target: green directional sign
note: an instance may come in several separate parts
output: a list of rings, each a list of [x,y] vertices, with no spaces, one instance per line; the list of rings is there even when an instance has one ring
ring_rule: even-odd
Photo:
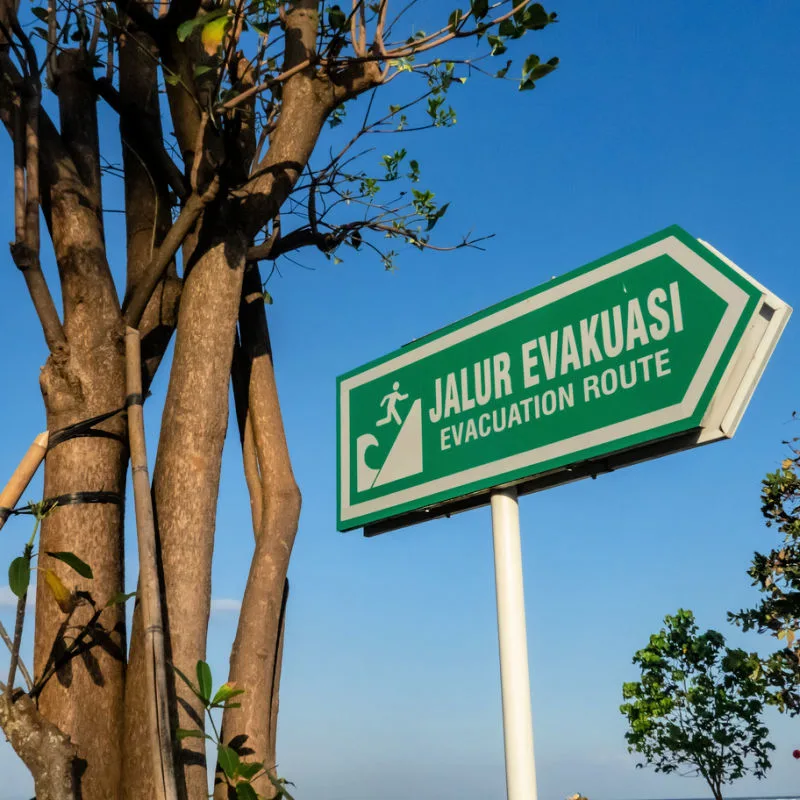
[[[586,266],[472,316],[338,378],[338,526],[341,531],[363,526],[387,529],[431,515],[484,502],[493,487],[515,484],[536,488],[536,477],[550,476],[548,486],[593,472],[579,467],[613,455],[615,466],[731,435],[791,310],[712,248],[674,226]],[[659,452],[651,449],[655,441],[664,443]]]

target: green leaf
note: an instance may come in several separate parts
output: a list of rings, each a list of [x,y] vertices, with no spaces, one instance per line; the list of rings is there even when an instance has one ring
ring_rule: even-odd
[[[449,28],[451,32],[455,32],[460,22],[463,17],[463,13],[460,9],[456,9],[450,14],[448,22]]]
[[[486,16],[489,10],[489,0],[471,0],[471,9],[474,17],[479,20]]]
[[[107,602],[106,607],[110,607],[116,605],[120,605],[124,604],[131,598],[136,596],[137,592],[134,591],[129,593],[124,593],[120,592],[113,595]]]
[[[240,761],[239,770],[239,776],[248,781],[252,780],[254,776],[262,770],[264,766],[262,762],[253,762],[241,763]]]
[[[511,19],[507,19],[500,23],[498,30],[499,36],[510,37],[518,37],[518,32],[515,24]]]
[[[223,16],[227,16],[227,7],[221,7],[207,14],[202,14],[184,22],[178,26],[177,33],[177,37],[180,42],[184,42],[191,34],[195,28],[205,25]]]
[[[210,698],[213,686],[212,683],[212,674],[209,666],[205,661],[199,660],[196,666],[196,671],[200,696],[207,704]]]
[[[262,293],[263,299],[265,304],[272,305],[274,301],[272,296],[265,288]]]
[[[338,5],[335,5],[328,9],[328,25],[335,31],[342,31],[345,27],[347,20],[346,15]]]
[[[199,692],[197,688],[192,683],[184,673],[173,664],[172,667],[173,670],[198,698],[202,700],[202,697]]]
[[[177,37],[180,42],[184,42],[191,34],[194,29],[203,21],[203,17],[196,17],[180,24],[177,29]]]
[[[237,777],[241,762],[237,753],[231,748],[225,745],[220,745],[218,749],[218,761],[228,779],[233,779]]]
[[[428,222],[426,230],[430,232],[436,224],[446,212],[449,206],[449,203],[445,203],[432,215],[428,217]]]
[[[250,761],[246,763],[239,762],[239,777],[243,778],[247,781],[251,781],[265,766],[259,761]]]
[[[180,84],[180,77],[176,74],[170,73],[166,74],[164,79],[166,83],[174,86]]]
[[[47,22],[48,20],[48,10],[43,7],[32,7],[32,12],[36,17],[42,21]]]
[[[258,800],[258,796],[255,791],[249,783],[241,783],[241,782],[236,785],[236,794],[237,800]]]
[[[500,55],[506,52],[507,49],[502,38],[491,35],[486,38],[492,48],[491,53],[492,56]]]
[[[212,739],[210,737],[200,730],[192,729],[187,729],[177,728],[175,735],[177,740],[180,741],[187,738],[201,738]]]
[[[9,566],[9,586],[12,592],[19,598],[23,597],[29,587],[30,579],[30,562],[26,557],[21,556],[14,559]]]
[[[527,77],[540,63],[540,58],[534,54],[530,54],[525,60],[522,67],[522,71],[523,77]]]
[[[198,65],[194,71],[194,75],[196,78],[208,73],[209,72],[213,71],[213,67],[206,65]]]
[[[531,72],[531,79],[538,80],[549,74],[555,70],[559,63],[559,59],[556,57],[549,60],[544,64],[537,65]]]
[[[328,120],[329,127],[333,128],[342,124],[345,118],[346,110],[344,105],[339,105],[330,113]]]
[[[233,684],[225,683],[217,691],[211,701],[212,705],[221,704],[234,697],[245,693],[245,690],[237,688]]]
[[[273,776],[271,772],[267,771],[266,775],[275,788],[278,790],[278,797],[286,798],[284,800],[294,800],[291,794],[287,791],[286,786],[290,785],[293,786],[295,785],[283,778],[277,778]]]
[[[47,550],[47,555],[61,561],[69,566],[80,575],[85,578],[89,579],[93,579],[93,573],[89,565],[71,552],[61,551],[52,552]]]
[[[504,78],[507,74],[512,62],[511,60],[508,60],[505,67],[500,70],[495,74],[494,78]]]
[[[533,54],[526,58],[522,68],[522,76],[519,88],[522,91],[529,90],[535,88],[535,82],[555,70],[559,63],[559,59],[555,56],[542,65],[538,56]]]
[[[271,27],[268,23],[251,22],[251,20],[250,25],[255,32],[263,36],[268,35]]]
[[[529,30],[541,30],[556,19],[556,13],[548,14],[540,3],[535,3],[526,7],[523,13],[521,21],[525,28]]]

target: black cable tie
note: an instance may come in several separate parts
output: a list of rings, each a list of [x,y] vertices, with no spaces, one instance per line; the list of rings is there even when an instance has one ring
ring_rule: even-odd
[[[47,450],[47,452],[65,441],[76,438],[88,437],[107,438],[119,441],[127,445],[127,436],[95,428],[95,425],[125,411],[132,405],[142,405],[150,393],[132,393],[127,396],[124,405],[111,411],[72,424],[54,432],[50,435]]]
[[[105,491],[82,491],[64,494],[44,499],[41,503],[31,504],[13,509],[0,508],[0,513],[6,512],[7,516],[14,515],[24,515],[33,514],[33,505],[41,510],[41,513],[46,513],[56,507],[80,504],[110,504],[123,505],[124,499],[120,493]]]
[[[123,497],[120,493],[105,491],[83,491],[79,492],[68,493],[46,499],[41,502],[45,510],[49,510],[55,507],[60,507],[68,505],[87,504],[111,504],[122,505],[124,501]]]
[[[63,442],[74,438],[89,437],[111,438],[126,443],[126,438],[119,434],[94,428],[93,426],[110,418],[126,410],[127,406],[123,406],[109,412],[72,424],[52,433],[50,436],[47,450],[49,451]]]

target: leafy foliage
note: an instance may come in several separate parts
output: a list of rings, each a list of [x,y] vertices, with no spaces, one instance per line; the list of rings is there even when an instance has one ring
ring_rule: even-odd
[[[51,678],[75,657],[91,658],[90,649],[99,646],[109,647],[108,632],[99,620],[103,608],[124,603],[137,593],[123,594],[110,598],[104,607],[98,607],[90,592],[69,587],[52,568],[33,567],[37,556],[34,546],[42,521],[59,509],[56,503],[29,502],[23,511],[34,516],[33,532],[23,548],[23,555],[12,560],[8,570],[10,588],[17,597],[17,616],[13,641],[10,645],[12,666],[19,663],[28,683],[30,697],[37,697]],[[31,575],[34,569],[40,572],[52,598],[65,616],[65,620],[49,659],[34,683],[22,664],[19,654],[25,618],[25,610]],[[93,579],[93,571],[87,563],[70,551],[45,551],[48,556],[67,565],[83,578]],[[72,625],[72,616],[78,607],[90,608],[90,616],[84,624]],[[16,667],[11,667],[7,686],[12,689]],[[0,622],[0,638],[9,644],[9,638]]]
[[[760,720],[766,697],[766,686],[757,655],[726,647],[724,637],[713,629],[700,634],[691,611],[679,609],[675,615],[665,617],[665,627],[651,637],[648,645],[634,654],[633,663],[641,668],[641,681],[624,683],[621,711],[627,718],[630,728],[626,735],[629,752],[637,753],[658,772],[702,776],[717,799],[721,798],[721,787],[750,773],[762,779],[770,767],[769,752],[775,748],[767,739],[768,732]]]
[[[795,715],[800,713],[800,641],[796,638],[800,623],[800,477],[797,470],[800,465],[800,452],[793,447],[791,456],[784,459],[779,469],[767,475],[762,484],[762,511],[768,527],[776,526],[783,538],[781,543],[767,554],[755,553],[748,573],[763,596],[760,603],[753,608],[729,615],[730,619],[746,631],[754,629],[761,633],[768,633],[784,645],[765,660],[763,668],[772,690],[770,700],[782,711]]]
[[[223,684],[212,696],[213,688],[212,674],[209,665],[203,661],[198,661],[196,665],[197,685],[189,680],[185,674],[173,665],[173,670],[202,703],[213,733],[208,734],[198,729],[176,729],[175,738],[179,741],[189,738],[202,738],[211,742],[217,747],[217,783],[223,781],[238,800],[258,800],[259,796],[253,787],[252,782],[262,775],[266,775],[275,791],[274,800],[294,800],[287,787],[293,785],[288,780],[274,776],[274,769],[266,767],[263,762],[241,760],[246,750],[233,739],[224,745],[211,711],[237,706],[229,702],[232,698],[244,694],[243,690],[230,683]]]

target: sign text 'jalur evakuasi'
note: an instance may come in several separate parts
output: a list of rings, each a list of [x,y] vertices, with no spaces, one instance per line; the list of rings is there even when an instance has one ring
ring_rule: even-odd
[[[756,363],[759,346],[767,358],[789,314],[788,308],[715,251],[674,226],[610,256],[475,315],[338,379],[339,427],[339,529],[346,530],[432,506],[508,484],[611,453],[630,450],[689,430],[702,428],[723,387],[732,398],[739,389],[739,405],[746,402],[763,364]],[[709,440],[733,433],[719,430]]]

